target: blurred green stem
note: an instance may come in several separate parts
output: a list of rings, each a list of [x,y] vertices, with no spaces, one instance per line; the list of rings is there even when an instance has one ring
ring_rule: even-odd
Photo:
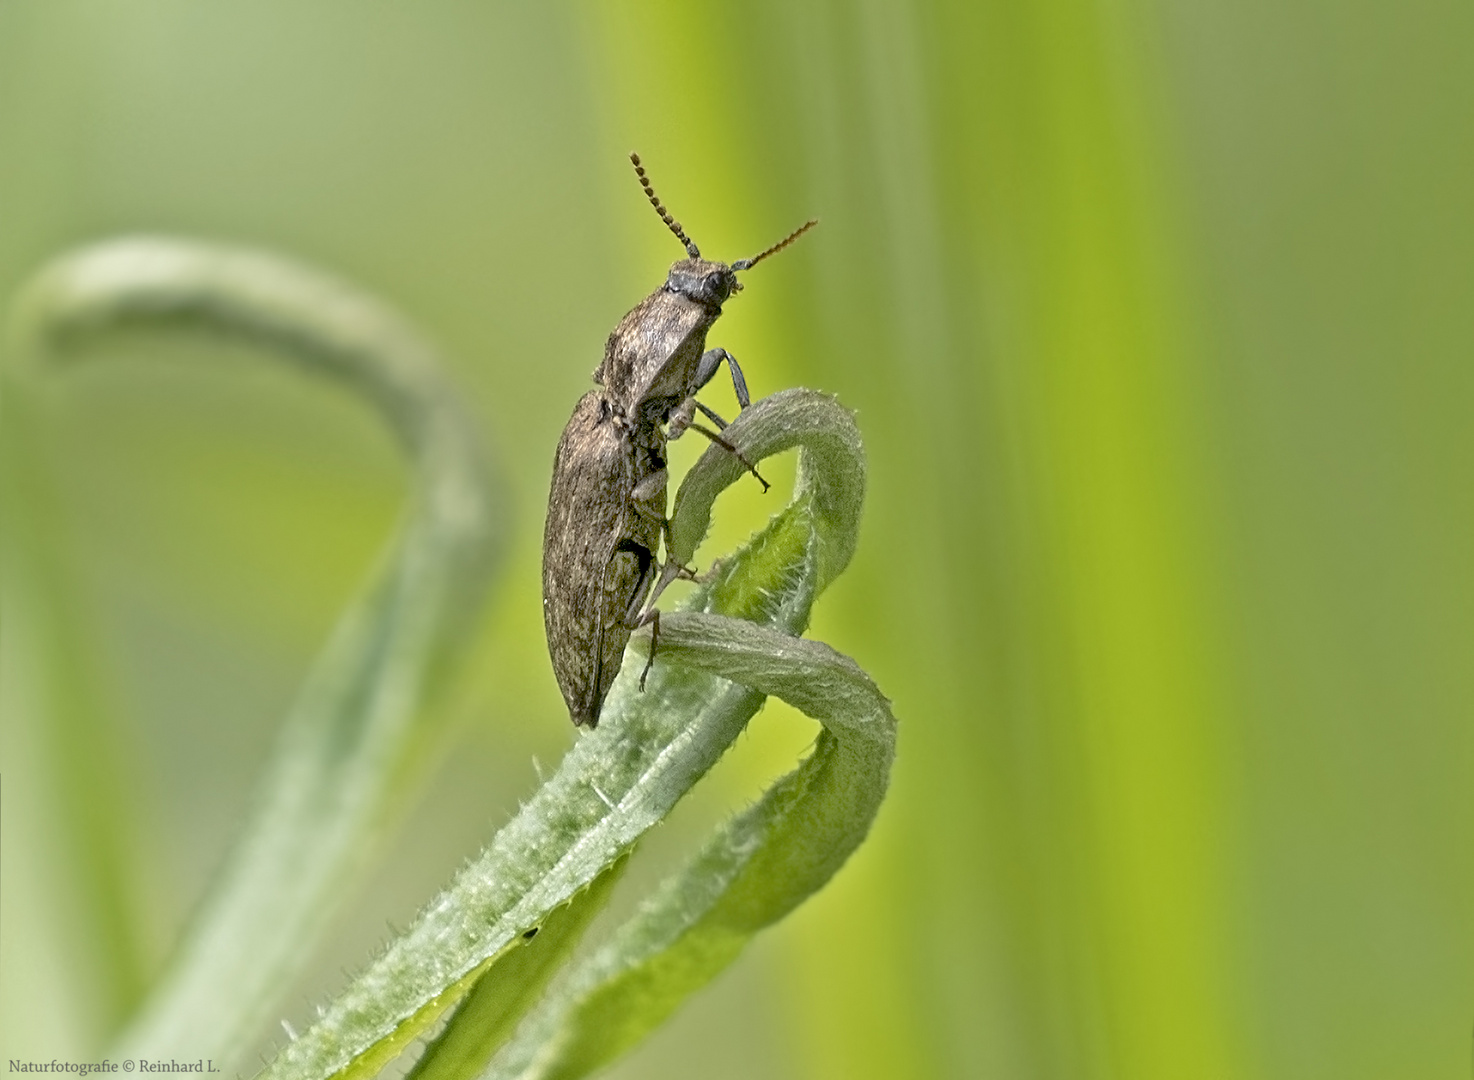
[[[234,1064],[248,1051],[304,964],[382,828],[387,804],[402,782],[423,702],[464,643],[501,545],[482,448],[430,348],[394,314],[342,283],[274,256],[170,239],[137,237],[100,245],[63,257],[38,273],[18,301],[16,326],[23,351],[52,365],[61,345],[123,325],[195,326],[262,345],[314,375],[326,376],[372,403],[397,435],[415,470],[411,504],[379,579],[342,617],[289,713],[239,839],[208,893],[162,979],[115,1050],[120,1057],[207,1057]]]
[[[137,832],[123,761],[129,754],[111,708],[106,663],[72,565],[65,511],[46,452],[45,420],[7,371],[0,373],[0,595],[0,693],[11,695],[5,706],[6,736],[33,740],[35,768],[8,743],[3,761],[6,774],[29,773],[38,797],[26,807],[25,785],[9,785],[4,794],[11,823],[21,816],[39,818],[54,830],[44,845],[53,850],[71,893],[65,931],[73,962],[82,961],[89,976],[87,989],[78,993],[73,1003],[89,1002],[97,1031],[113,1031],[137,1008],[148,987],[148,949]],[[8,838],[11,859],[22,844]]]

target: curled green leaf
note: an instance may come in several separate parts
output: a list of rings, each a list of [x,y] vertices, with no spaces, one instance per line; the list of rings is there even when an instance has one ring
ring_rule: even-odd
[[[607,945],[574,971],[533,1011],[493,1065],[495,1076],[578,1076],[623,1050],[734,957],[745,941],[822,885],[862,839],[886,790],[895,726],[885,700],[855,664],[820,643],[799,639],[818,591],[843,569],[854,548],[864,485],[863,454],[853,420],[831,397],[797,389],[775,395],[746,410],[724,433],[751,461],[799,445],[799,476],[793,500],[749,544],[721,564],[685,604],[686,612],[663,617],[660,652],[643,693],[638,689],[640,637],[607,699],[599,728],[581,737],[554,775],[406,931],[266,1071],[275,1080],[370,1076],[397,1049],[424,1033],[480,979],[492,978],[526,931],[570,903],[586,918],[599,901],[585,890],[706,774],[771,692],[791,701],[826,725],[812,755],[750,810],[731,823]],[[497,1009],[463,1008],[417,1066],[417,1080],[459,1080],[472,1076],[534,1002],[525,995],[503,995]],[[728,452],[713,448],[693,467],[677,496],[671,548],[679,559],[694,555],[718,491],[741,476]],[[495,1027],[495,1037],[478,1038],[473,1028]]]
[[[463,648],[502,544],[483,448],[431,348],[399,316],[342,282],[277,256],[167,238],[131,238],[89,247],[54,261],[30,281],[17,302],[13,329],[21,351],[43,370],[76,353],[62,348],[121,326],[192,327],[254,343],[311,374],[326,377],[371,403],[393,430],[413,465],[411,504],[377,581],[343,614],[290,711],[239,838],[162,978],[117,1048],[120,1057],[206,1057],[237,1064],[267,1024],[367,856],[409,759],[424,701]]]
[[[802,766],[773,786],[756,805],[727,823],[684,870],[665,883],[608,942],[559,983],[490,1072],[493,1080],[567,1080],[589,1074],[632,1046],[736,958],[751,936],[782,918],[825,883],[862,841],[885,793],[894,750],[895,723],[886,700],[856,663],[828,646],[727,617],[683,611],[662,621],[661,657],[777,696],[822,722],[825,728]]]

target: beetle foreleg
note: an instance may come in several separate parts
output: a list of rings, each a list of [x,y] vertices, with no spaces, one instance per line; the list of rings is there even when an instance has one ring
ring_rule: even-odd
[[[727,363],[734,387],[734,391],[741,408],[746,409],[750,403],[749,392],[741,369],[735,358],[726,349],[718,347],[706,351],[699,362],[695,376],[695,390],[704,387],[714,376],[718,368],[723,361]]]

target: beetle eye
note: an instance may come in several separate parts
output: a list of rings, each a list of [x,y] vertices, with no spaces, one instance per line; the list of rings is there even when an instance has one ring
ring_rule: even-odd
[[[719,302],[724,301],[731,294],[723,275],[713,274],[705,282],[705,290],[710,297]]]

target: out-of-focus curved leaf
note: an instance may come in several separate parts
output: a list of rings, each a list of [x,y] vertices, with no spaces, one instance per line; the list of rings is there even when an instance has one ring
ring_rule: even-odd
[[[387,801],[402,777],[424,701],[463,645],[500,551],[501,537],[484,450],[431,348],[395,314],[348,285],[280,257],[203,243],[144,237],[107,242],[62,257],[41,270],[18,298],[13,331],[34,366],[57,368],[65,346],[121,326],[193,327],[246,340],[369,401],[394,431],[414,467],[412,502],[378,579],[343,615],[289,713],[241,834],[161,980],[117,1048],[122,1057],[205,1057],[237,1063],[287,992],[381,828]]]

